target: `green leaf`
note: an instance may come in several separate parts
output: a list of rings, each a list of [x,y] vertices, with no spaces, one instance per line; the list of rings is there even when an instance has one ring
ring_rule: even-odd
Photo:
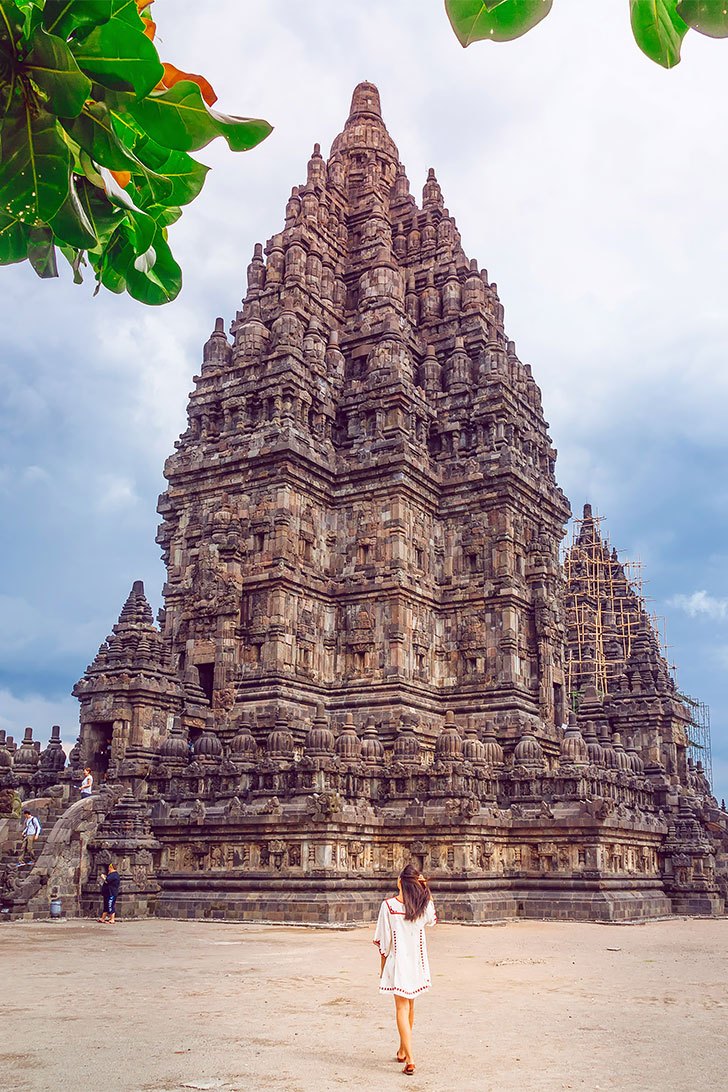
[[[138,269],[134,265],[127,273],[127,290],[132,297],[146,304],[159,305],[170,302],[178,295],[182,285],[182,274],[179,266],[173,257],[162,230],[158,229],[152,244],[155,257],[154,264],[147,270]]]
[[[154,174],[148,173],[139,175],[132,169],[132,180],[138,195],[137,204],[142,204],[146,209],[148,205],[162,203],[176,206],[188,204],[198,196],[204,184],[209,168],[183,152],[164,149],[150,140],[145,147],[138,149],[138,157],[154,161]],[[170,190],[161,202],[154,184],[154,177],[162,176],[170,185]]]
[[[39,28],[34,35],[29,52],[22,65],[23,72],[28,75],[48,98],[50,109],[58,116],[72,118],[79,114],[91,90],[91,82],[80,70],[72,53],[65,41]]]
[[[114,127],[112,117],[105,103],[86,103],[80,116],[65,126],[67,132],[95,162],[116,171],[128,170],[133,174],[136,186],[143,180],[144,188],[144,197],[155,203],[180,203],[174,195],[174,181],[165,177],[163,172],[157,173],[140,160],[120,137]],[[129,125],[131,144],[136,138],[136,130]]]
[[[131,170],[135,162],[135,158],[119,139],[113,127],[111,115],[108,108],[104,102],[87,102],[79,116],[63,126],[74,140],[99,164],[113,170]]]
[[[133,249],[135,259],[146,252],[153,243],[157,230],[157,225],[153,218],[142,212],[131,209],[126,209],[126,222],[125,229],[127,238]]]
[[[167,227],[178,221],[182,215],[182,209],[174,206],[156,205],[145,206],[145,212],[161,225]]]
[[[17,76],[18,68],[4,51],[0,43],[0,128],[9,112],[19,109],[19,103],[22,96],[22,89]],[[5,67],[3,61],[8,61]]]
[[[117,16],[94,28],[81,40],[71,42],[71,48],[80,67],[102,86],[118,91],[132,90],[138,98],[148,95],[161,79],[164,71],[153,43],[142,33]]]
[[[217,136],[223,136],[232,151],[250,150],[269,135],[272,129],[268,122],[258,119],[239,118],[221,114],[207,106],[203,99],[198,84],[183,79],[167,91],[154,93],[139,101],[129,103],[128,110],[153,139],[163,145],[181,151],[193,151],[205,146]]]
[[[50,279],[58,276],[55,248],[52,231],[44,226],[30,227],[28,234],[28,242],[27,257],[38,276],[43,279]]]
[[[16,57],[25,37],[25,19],[13,0],[0,0],[0,48],[8,52],[12,57]]]
[[[161,146],[145,133],[137,121],[129,114],[112,109],[111,116],[114,129],[132,159],[128,168],[131,172],[134,202],[141,207],[153,204],[177,205],[190,202],[200,192],[208,169],[184,153]]]
[[[17,111],[7,116],[0,127],[2,154],[0,158],[0,193],[3,203],[3,211],[28,224],[45,223],[54,216],[66,198],[68,191],[70,152],[58,128],[56,119],[45,111],[34,111],[24,98]]]
[[[24,41],[28,42],[34,33],[42,18],[42,11],[45,0],[15,0],[15,5],[22,17],[22,36]]]
[[[682,41],[689,28],[676,12],[677,0],[630,0],[630,14],[633,33],[638,46],[650,59],[668,69],[679,63]]]
[[[146,213],[136,207],[125,190],[119,188],[112,191],[107,187],[106,196],[110,205],[119,210],[121,216],[116,227],[117,231],[124,230],[128,239],[134,250],[135,257],[143,253],[151,245],[157,226],[155,220]]]
[[[76,191],[74,175],[70,174],[68,196],[56,215],[50,220],[49,224],[57,240],[77,249],[84,250],[91,249],[97,246],[99,241],[94,231],[93,226],[82,205]]]
[[[80,267],[86,254],[101,283],[113,292],[125,291],[146,304],[159,305],[174,299],[181,289],[182,275],[167,242],[167,227],[179,218],[182,206],[196,198],[209,170],[187,154],[221,135],[233,151],[252,149],[273,131],[266,121],[225,115],[207,106],[193,77],[166,91],[153,92],[165,74],[155,47],[144,33],[147,22],[139,14],[136,0],[0,0],[0,265],[28,259],[40,277],[57,276],[56,248],[70,261],[76,283],[81,281]],[[112,184],[109,171],[126,171],[130,180],[124,191]],[[510,4],[511,0],[482,0],[489,12]]]
[[[112,111],[112,117],[114,128],[126,147],[132,150],[136,166],[130,166],[138,197],[136,203],[181,205],[191,202],[201,191],[209,168],[198,162],[186,153],[162,146],[155,141],[136,123],[127,115]],[[160,189],[159,179],[164,179],[167,185],[166,191]]]
[[[77,30],[96,26],[108,21],[112,14],[112,0],[46,0],[43,16],[43,23],[47,31],[60,37],[66,39]]]
[[[4,212],[0,212],[0,265],[12,264],[27,259],[27,242],[28,230],[27,226]]]
[[[103,190],[94,185],[85,178],[77,178],[75,182],[78,198],[83,210],[84,215],[100,245],[107,241],[116,230],[119,224],[124,218],[125,212],[110,201]]]
[[[159,305],[169,302],[179,294],[182,281],[181,270],[171,254],[163,229],[157,228],[150,247],[141,255],[135,253],[129,225],[123,222],[101,252],[90,252],[89,258],[97,273],[99,281],[111,291],[120,292],[126,289],[133,298],[150,305]]]
[[[128,246],[123,236],[114,234],[102,247],[88,253],[89,261],[97,275],[97,292],[101,284],[112,292],[119,293],[123,292],[126,287],[124,272],[127,263],[123,259],[124,246]]]
[[[553,0],[500,0],[496,3],[484,0],[446,0],[446,9],[453,29],[460,43],[465,47],[478,40],[509,41],[524,35],[548,15],[552,7]]]
[[[677,4],[677,14],[692,28],[704,35],[716,38],[723,38],[728,37],[728,5],[722,0],[680,0]]]
[[[144,30],[144,22],[139,14],[137,6],[136,0],[112,0],[112,6],[114,18],[120,19],[136,30]]]
[[[157,173],[141,161],[117,135],[106,103],[86,103],[80,116],[65,125],[65,130],[95,164],[99,164],[112,170],[129,170],[134,188],[133,203],[137,205],[179,203],[175,193],[176,180]],[[84,174],[99,186],[103,184],[103,179],[88,174],[87,164],[80,155],[79,164]],[[131,133],[131,142],[135,137],[136,130],[129,126]],[[183,154],[176,152],[168,154],[179,155]]]
[[[93,185],[105,192],[106,187],[105,182],[96,164],[90,156],[85,150],[79,148],[78,157],[78,169],[77,173],[82,173]]]
[[[87,264],[85,260],[83,251],[74,248],[58,242],[58,248],[71,266],[73,273],[73,278],[74,284],[83,284],[83,277],[80,271],[80,266]]]

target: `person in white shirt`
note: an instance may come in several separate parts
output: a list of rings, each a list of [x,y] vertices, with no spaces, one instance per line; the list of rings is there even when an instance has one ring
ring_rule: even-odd
[[[34,846],[41,830],[41,826],[39,820],[27,808],[23,813],[24,821],[21,847],[19,855],[19,864],[24,864],[27,854],[32,862],[35,860],[35,850]]]
[[[397,1029],[400,1037],[396,1060],[404,1065],[403,1073],[413,1075],[415,1071],[412,1049],[412,1033],[415,999],[432,987],[424,929],[438,921],[427,881],[412,864],[407,864],[398,877],[398,894],[382,902],[377,923],[374,941],[380,952],[380,994],[394,996]]]
[[[86,767],[84,770],[84,776],[80,788],[80,794],[82,798],[89,797],[92,795],[93,782],[93,778],[90,767]]]

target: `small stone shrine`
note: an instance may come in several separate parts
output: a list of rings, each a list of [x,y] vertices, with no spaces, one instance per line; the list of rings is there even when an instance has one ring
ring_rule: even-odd
[[[355,89],[348,120],[325,160],[316,144],[304,183],[290,193],[283,230],[253,252],[245,300],[227,335],[221,318],[206,342],[183,433],[166,465],[159,536],[168,575],[158,629],[140,583],[135,583],[117,623],[73,692],[80,701],[81,734],[65,771],[58,733],[41,753],[31,735],[16,749],[0,740],[0,786],[39,800],[51,830],[33,874],[3,896],[11,914],[40,912],[52,888],[65,893],[68,913],[95,906],[99,868],[113,857],[123,877],[122,913],[339,924],[371,920],[397,872],[410,858],[429,876],[444,918],[472,922],[519,916],[619,920],[723,912],[726,820],[702,771],[687,761],[689,713],[678,697],[648,621],[615,556],[614,578],[598,603],[581,581],[579,554],[572,555],[567,587],[558,551],[571,510],[553,475],[556,453],[546,430],[539,387],[507,337],[497,287],[467,254],[432,169],[418,205],[381,114],[377,88],[365,82]],[[573,604],[603,618],[611,668],[607,679],[593,655],[574,655]],[[93,800],[66,804],[85,763],[103,789]],[[629,648],[609,629],[609,617],[633,611]],[[598,534],[587,510],[581,529],[584,544]]]

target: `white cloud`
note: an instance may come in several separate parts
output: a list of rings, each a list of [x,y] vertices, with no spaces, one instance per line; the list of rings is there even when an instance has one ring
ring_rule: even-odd
[[[685,594],[676,594],[668,601],[668,605],[678,608],[694,618],[703,616],[716,620],[723,620],[728,619],[728,598],[718,598],[711,595],[704,590],[698,590],[689,595]]]
[[[111,474],[103,474],[98,477],[97,484],[97,507],[100,512],[116,512],[137,504],[139,499],[136,493],[133,482],[124,477]]]
[[[61,737],[66,748],[73,745],[78,734],[78,702],[69,695],[49,697],[34,693],[21,696],[6,688],[0,688],[0,726],[18,742],[23,736],[25,727],[29,726],[33,728],[34,739],[39,740],[43,746],[48,742],[52,725],[57,724],[61,725]]]
[[[36,465],[30,465],[25,467],[22,475],[24,482],[28,484],[35,483],[49,483],[51,480],[51,475],[44,467]]]
[[[129,425],[124,435],[126,442],[141,450],[148,463],[159,467],[171,450],[173,442],[186,427],[185,407],[192,376],[199,368],[202,342],[212,328],[213,321],[205,310],[193,304],[184,307],[174,304],[170,310],[138,310],[124,318],[110,329],[100,320],[96,333],[104,367],[116,377],[123,376],[125,389],[119,416]]]
[[[115,616],[106,618],[95,616],[78,619],[59,617],[57,613],[48,611],[23,597],[0,594],[0,655],[6,668],[11,664],[17,665],[26,655],[31,662],[34,657],[33,651],[43,647],[50,656],[79,659],[79,670],[94,656],[98,647],[109,631]]]

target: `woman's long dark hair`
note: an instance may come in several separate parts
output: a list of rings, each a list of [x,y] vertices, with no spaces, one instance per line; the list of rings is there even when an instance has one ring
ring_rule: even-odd
[[[415,920],[423,914],[431,898],[430,892],[426,881],[412,864],[407,864],[399,876],[406,920]]]

